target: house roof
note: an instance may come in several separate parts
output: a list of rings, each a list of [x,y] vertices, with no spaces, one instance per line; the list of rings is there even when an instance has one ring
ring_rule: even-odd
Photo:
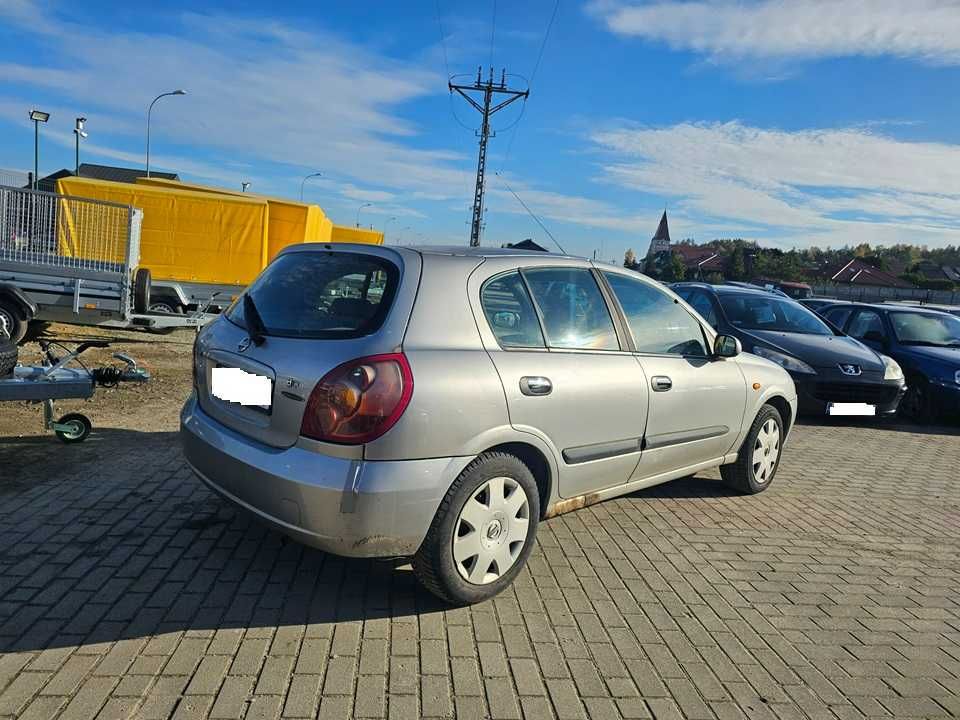
[[[145,170],[85,163],[79,166],[79,177],[127,183],[135,183],[138,177],[144,177],[146,174]],[[151,176],[171,180],[179,180],[179,174],[155,171],[151,171]]]
[[[502,247],[506,248],[524,250],[532,250],[544,252],[548,252],[546,248],[543,247],[528,237],[527,239],[512,244],[508,243],[502,246]]]
[[[692,269],[700,268],[704,272],[722,271],[725,266],[725,258],[719,253],[717,249],[709,246],[700,246],[687,243],[680,243],[670,247],[672,251],[679,254],[685,266]]]
[[[669,244],[670,239],[668,223],[666,211],[664,211],[660,220],[655,234],[652,239],[655,241],[665,241]]]
[[[837,283],[889,287],[912,288],[911,284],[895,276],[881,270],[858,258],[853,258],[831,276],[831,280]]]

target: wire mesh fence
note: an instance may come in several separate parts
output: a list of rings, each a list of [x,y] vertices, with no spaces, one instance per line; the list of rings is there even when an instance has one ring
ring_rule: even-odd
[[[109,272],[123,272],[132,259],[131,250],[136,238],[131,237],[133,211],[132,207],[96,200],[70,197],[8,186],[0,185],[0,261],[52,267]]]

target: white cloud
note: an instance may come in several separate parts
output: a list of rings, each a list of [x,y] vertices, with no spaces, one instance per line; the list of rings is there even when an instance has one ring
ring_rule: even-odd
[[[756,57],[781,59],[887,55],[919,59],[933,63],[960,64],[960,5],[954,0],[702,0],[687,1],[665,0],[643,3],[632,3],[619,0],[597,0],[588,8],[614,33],[666,44],[672,48],[699,52],[718,60]]]
[[[943,243],[960,241],[960,145],[901,141],[863,129],[819,129],[794,132],[747,127],[738,123],[685,123],[665,128],[625,127],[597,132],[591,137],[611,156],[603,171],[608,182],[638,191],[677,197],[680,206],[714,224],[722,224],[747,236],[816,237],[836,245],[847,241]]]

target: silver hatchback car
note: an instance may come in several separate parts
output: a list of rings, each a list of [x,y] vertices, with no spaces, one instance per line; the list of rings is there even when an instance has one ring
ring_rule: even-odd
[[[194,392],[181,413],[184,455],[203,482],[215,492],[299,541],[342,556],[410,556],[416,576],[436,595],[455,603],[477,602],[496,594],[513,580],[530,554],[539,520],[716,466],[730,487],[756,494],[771,484],[796,413],[796,390],[787,372],[769,361],[741,352],[736,338],[716,335],[707,322],[670,290],[634,272],[581,259],[533,251],[305,244],[285,249],[227,311],[198,335],[194,353]]]

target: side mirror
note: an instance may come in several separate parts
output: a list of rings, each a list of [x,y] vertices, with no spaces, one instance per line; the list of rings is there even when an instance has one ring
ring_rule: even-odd
[[[713,349],[714,356],[720,358],[730,358],[735,357],[742,352],[742,346],[740,341],[734,336],[721,334],[716,336]]]

